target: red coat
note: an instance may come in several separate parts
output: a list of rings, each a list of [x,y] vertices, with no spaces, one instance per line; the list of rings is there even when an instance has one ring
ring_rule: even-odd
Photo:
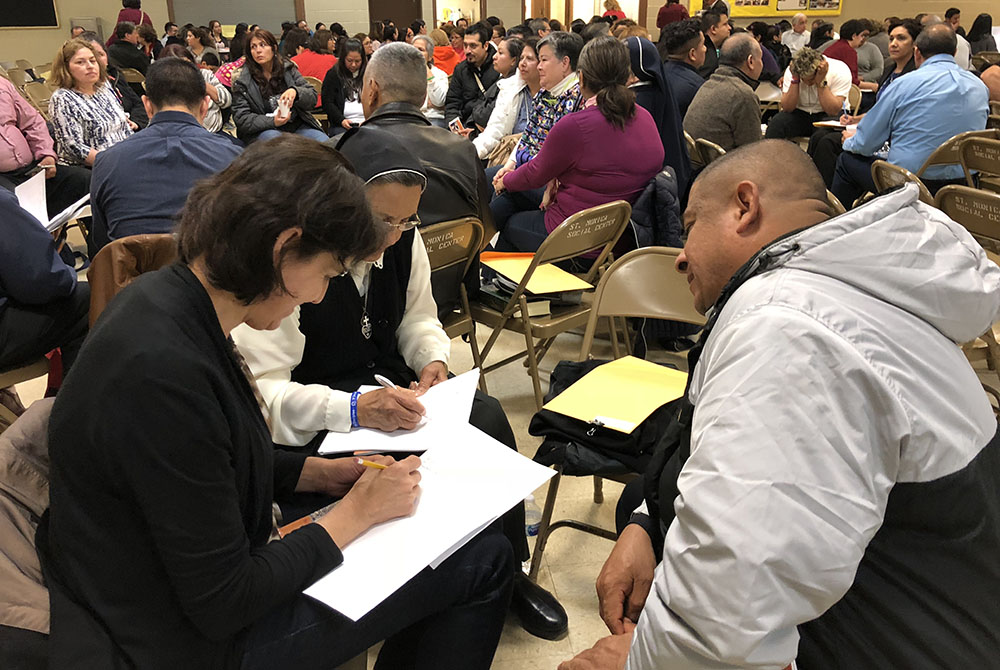
[[[689,18],[689,14],[687,8],[679,3],[669,3],[662,6],[658,11],[656,23],[657,28],[662,28],[670,23],[680,21]]]
[[[136,26],[143,25],[148,25],[152,27],[152,22],[148,14],[141,10],[129,8],[123,8],[119,13],[115,26],[119,23],[124,22],[133,22]],[[107,47],[119,40],[113,28],[112,27],[112,32],[105,45]]]

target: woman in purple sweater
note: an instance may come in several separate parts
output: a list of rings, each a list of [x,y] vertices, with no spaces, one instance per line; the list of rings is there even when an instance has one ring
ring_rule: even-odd
[[[626,85],[630,72],[629,54],[624,44],[609,36],[591,40],[581,51],[578,68],[581,89],[585,102],[581,110],[563,117],[552,128],[535,158],[503,177],[503,188],[514,192],[550,186],[547,207],[543,199],[543,210],[524,211],[513,215],[499,232],[497,251],[536,251],[546,236],[569,216],[585,209],[621,199],[634,203],[651,179],[662,168],[664,154],[656,124],[648,112],[635,104],[635,95]]]

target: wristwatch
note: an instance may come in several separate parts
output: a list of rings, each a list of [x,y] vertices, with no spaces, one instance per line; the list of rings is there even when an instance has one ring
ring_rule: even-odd
[[[827,79],[826,81],[825,78],[822,82],[817,85],[817,88],[826,88],[828,85]]]

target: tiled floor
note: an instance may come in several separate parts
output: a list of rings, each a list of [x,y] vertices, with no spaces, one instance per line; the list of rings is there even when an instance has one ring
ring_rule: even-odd
[[[545,552],[538,582],[555,594],[566,609],[569,617],[569,633],[561,640],[547,641],[527,635],[513,618],[508,618],[493,666],[494,670],[554,670],[560,662],[589,647],[608,632],[598,615],[595,580],[612,546],[612,542],[570,529],[562,529],[551,537]],[[517,437],[519,452],[531,457],[541,440],[527,434],[527,427],[535,408],[530,378],[521,363],[513,363],[486,376],[490,393],[501,401]],[[614,524],[614,510],[622,486],[614,482],[604,482],[605,500],[601,505],[594,504],[592,480],[588,478],[565,477],[561,484],[554,518],[573,517],[611,528]],[[547,374],[559,360],[578,359],[582,335],[570,333],[559,337],[542,364],[543,390],[547,385]],[[523,348],[523,338],[519,335],[504,332],[488,362],[501,359]],[[470,369],[472,361],[469,346],[456,339],[452,346],[451,369],[457,373]],[[17,386],[25,405],[38,398],[44,393],[45,379],[39,379]],[[683,355],[654,350],[649,355],[652,360],[675,363],[682,369],[686,369],[686,360]],[[593,355],[598,358],[610,358],[610,346],[606,340],[596,340]],[[981,367],[980,376],[983,381],[995,387],[999,386],[997,375]],[[535,493],[539,506],[544,502],[546,486]],[[478,340],[484,345],[488,333],[480,327]],[[375,649],[369,655],[369,668],[374,665]]]

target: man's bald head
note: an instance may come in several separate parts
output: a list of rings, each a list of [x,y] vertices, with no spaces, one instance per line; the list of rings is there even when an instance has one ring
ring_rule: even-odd
[[[720,188],[733,187],[741,180],[748,179],[755,182],[762,193],[785,200],[810,199],[826,201],[826,187],[822,177],[809,157],[797,144],[784,140],[764,140],[737,148],[714,161],[702,171],[696,183],[704,182],[703,188],[711,193],[721,193]]]
[[[720,51],[718,60],[719,64],[738,68],[753,79],[758,79],[762,70],[762,53],[760,45],[751,33],[746,32],[730,36],[723,44]]]
[[[795,144],[782,140],[765,140],[741,147],[713,161],[694,182],[683,218],[687,239],[683,252],[678,256],[676,268],[687,276],[697,309],[703,314],[716,302],[723,288],[736,271],[761,249],[787,233],[809,227],[830,217],[825,184],[809,157]]]
[[[949,25],[940,23],[923,29],[914,41],[915,52],[915,62],[918,67],[927,59],[935,55],[947,55],[954,56],[957,49],[957,36]]]

